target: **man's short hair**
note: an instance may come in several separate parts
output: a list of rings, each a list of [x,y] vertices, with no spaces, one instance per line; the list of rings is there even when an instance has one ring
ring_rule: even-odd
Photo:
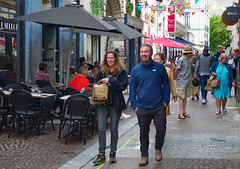
[[[151,53],[153,54],[153,49],[151,45],[147,44],[142,44],[144,45],[141,45],[140,49],[143,47],[148,47],[149,48]]]
[[[89,66],[83,65],[79,67],[79,72],[80,74],[85,75],[88,71],[88,67]]]
[[[218,45],[217,48],[217,50],[222,49],[223,49],[223,46],[222,45]]]
[[[41,71],[45,71],[43,70],[49,66],[45,63],[43,62],[39,64],[39,70]]]

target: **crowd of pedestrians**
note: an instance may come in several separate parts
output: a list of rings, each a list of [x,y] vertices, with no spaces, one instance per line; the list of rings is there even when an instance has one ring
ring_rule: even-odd
[[[211,56],[207,47],[205,47],[199,56],[198,50],[194,52],[191,46],[187,46],[182,52],[179,52],[176,58],[171,60],[175,71],[173,73],[165,64],[167,59],[165,53],[159,53],[153,54],[153,49],[151,45],[145,44],[140,47],[140,54],[141,62],[132,69],[129,82],[125,67],[121,60],[117,49],[107,51],[101,64],[97,61],[92,65],[87,63],[83,57],[79,59],[80,63],[77,71],[74,66],[70,67],[69,85],[81,92],[83,88],[87,90],[87,86],[98,81],[108,84],[108,103],[98,106],[97,112],[98,120],[98,137],[99,145],[98,154],[93,162],[95,166],[106,162],[106,157],[105,153],[106,145],[106,137],[107,123],[110,124],[111,139],[110,146],[109,163],[117,163],[116,155],[118,136],[118,125],[122,115],[130,117],[123,112],[126,108],[123,92],[129,84],[129,96],[131,105],[137,116],[138,122],[140,129],[140,145],[141,159],[138,166],[144,166],[148,164],[149,151],[149,139],[150,125],[152,120],[156,129],[155,142],[155,157],[156,161],[161,161],[163,157],[162,153],[162,149],[166,132],[167,115],[170,115],[170,108],[169,103],[171,99],[175,102],[179,99],[179,111],[178,118],[181,119],[191,118],[190,114],[187,110],[187,100],[191,95],[191,100],[199,99],[199,89],[201,92],[202,105],[207,105],[207,96],[208,92],[205,88],[209,79],[213,77],[220,80],[220,87],[214,88],[211,94],[215,97],[216,103],[217,115],[227,111],[226,106],[227,98],[231,97],[231,88],[235,86],[235,81],[237,76],[239,52],[239,49],[234,49],[233,56],[228,56],[224,53],[223,46],[219,45],[216,52]],[[36,79],[50,81],[50,77],[47,73],[47,66],[44,62],[39,65],[39,70],[36,74]]]

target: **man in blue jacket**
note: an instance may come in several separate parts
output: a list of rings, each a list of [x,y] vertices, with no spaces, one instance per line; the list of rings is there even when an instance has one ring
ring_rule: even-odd
[[[218,59],[220,55],[223,51],[223,46],[222,45],[218,45],[217,47],[217,51],[214,53],[213,58],[213,62],[219,61],[218,60]]]
[[[149,135],[151,121],[154,120],[154,124],[156,128],[155,156],[156,161],[162,161],[162,155],[161,151],[164,141],[166,130],[166,107],[169,103],[170,97],[170,90],[169,79],[166,71],[165,66],[152,60],[152,56],[153,52],[152,46],[145,44],[140,47],[140,55],[142,62],[133,68],[130,79],[130,99],[131,105],[137,115],[138,121],[140,128],[140,142],[141,160],[138,166],[144,166],[148,164]]]

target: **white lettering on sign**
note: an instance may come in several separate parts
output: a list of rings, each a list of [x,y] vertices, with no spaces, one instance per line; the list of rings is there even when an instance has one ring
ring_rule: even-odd
[[[0,30],[8,30],[17,31],[17,25],[18,24],[9,22],[3,21],[1,21],[0,24]]]
[[[227,15],[238,15],[237,11],[233,11],[235,12],[227,12]]]

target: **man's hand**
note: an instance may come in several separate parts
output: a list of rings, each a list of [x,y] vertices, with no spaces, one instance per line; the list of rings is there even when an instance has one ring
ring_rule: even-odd
[[[133,111],[137,114],[138,108],[138,107]]]

